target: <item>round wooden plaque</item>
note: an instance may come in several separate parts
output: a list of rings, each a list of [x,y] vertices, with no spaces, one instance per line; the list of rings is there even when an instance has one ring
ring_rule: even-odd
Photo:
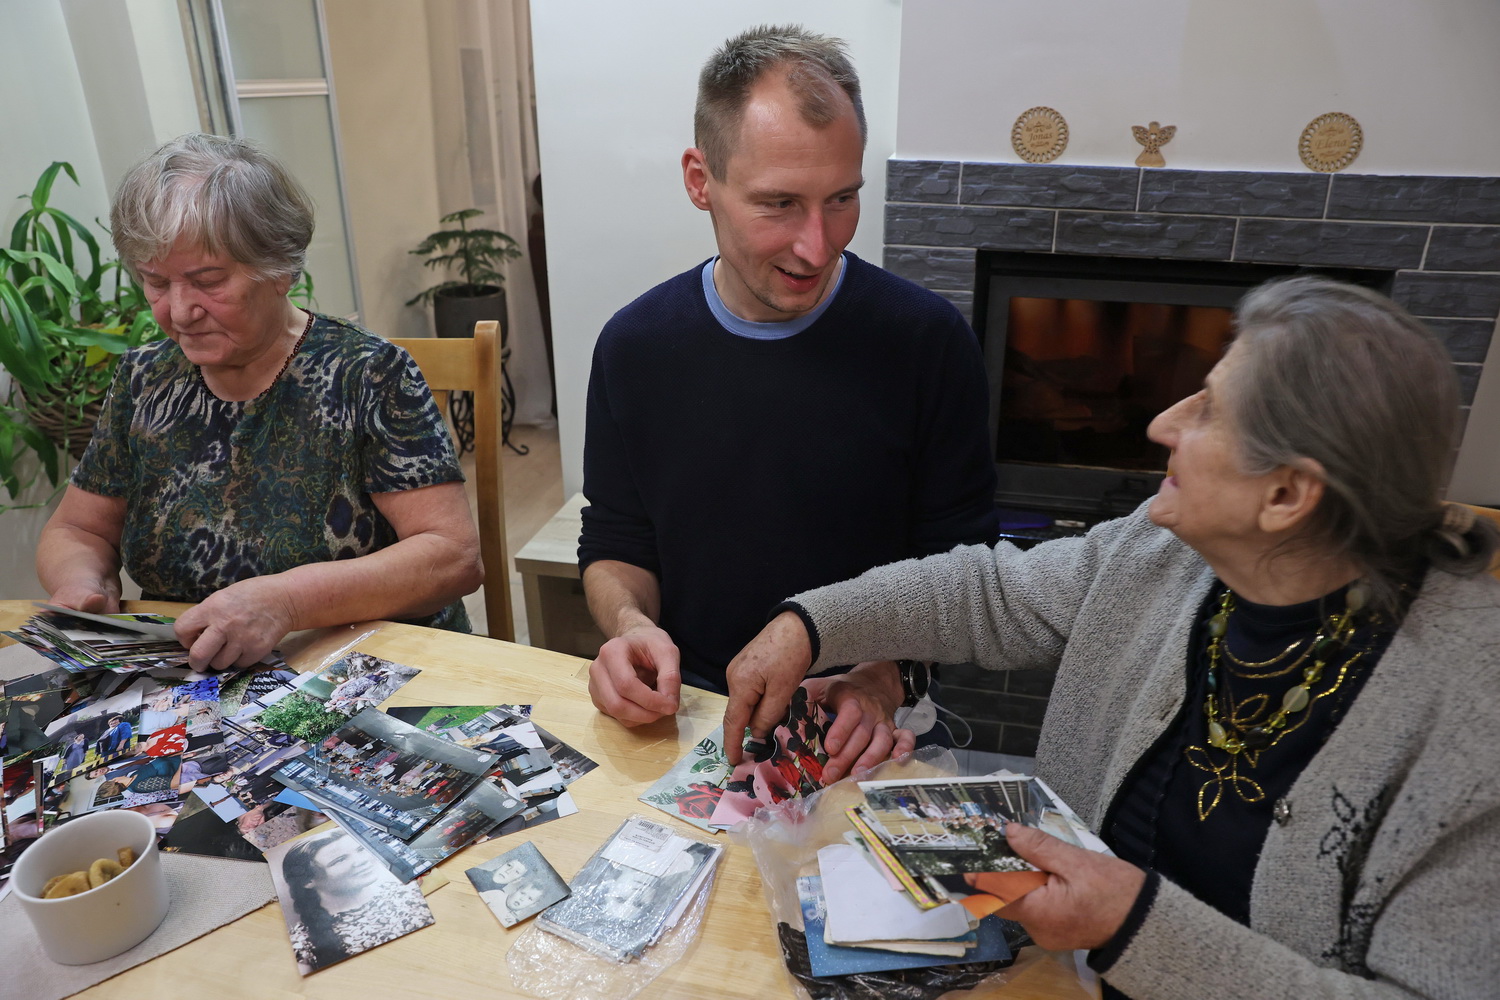
[[[1308,124],[1302,133],[1299,142],[1299,154],[1302,161],[1309,169],[1322,172],[1336,172],[1350,165],[1358,155],[1362,147],[1362,130],[1358,122],[1350,115],[1338,112],[1332,112],[1321,115]]]
[[[1066,148],[1068,140],[1068,126],[1063,117],[1051,107],[1039,106],[1024,111],[1014,122],[1011,138],[1014,150],[1025,161],[1035,163],[1050,162],[1060,156]]]

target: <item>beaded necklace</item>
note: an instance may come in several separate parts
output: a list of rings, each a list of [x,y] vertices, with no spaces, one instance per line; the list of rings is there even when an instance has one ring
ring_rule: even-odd
[[[1249,664],[1229,654],[1225,639],[1235,606],[1234,595],[1227,587],[1221,595],[1216,613],[1207,622],[1209,668],[1206,679],[1207,693],[1203,707],[1208,729],[1207,746],[1188,746],[1184,752],[1188,764],[1211,775],[1197,793],[1197,814],[1204,821],[1222,801],[1226,788],[1249,805],[1265,799],[1264,788],[1248,773],[1257,766],[1259,755],[1308,722],[1311,705],[1337,692],[1365,654],[1363,648],[1345,656],[1359,628],[1354,622],[1367,601],[1367,590],[1358,582],[1348,589],[1343,612],[1327,614],[1310,640],[1298,640],[1273,659]],[[1267,694],[1255,694],[1236,702],[1231,689],[1231,676],[1260,680],[1286,675],[1301,667],[1300,675],[1274,708]],[[1280,664],[1306,642],[1305,649],[1286,666]],[[1379,618],[1371,614],[1363,624],[1378,626]],[[1226,661],[1237,663],[1243,669],[1235,671]]]

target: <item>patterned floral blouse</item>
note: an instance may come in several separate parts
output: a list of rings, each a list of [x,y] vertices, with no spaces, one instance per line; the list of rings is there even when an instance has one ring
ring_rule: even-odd
[[[121,360],[90,445],[73,474],[72,484],[89,492],[127,500],[121,547],[123,566],[148,599],[197,602],[238,581],[310,563],[360,557],[396,543],[396,532],[375,506],[370,494],[402,491],[463,479],[448,433],[421,373],[405,352],[373,334],[338,319],[318,315],[299,353],[263,398],[230,402],[215,397],[175,343],[166,339],[132,351]],[[460,601],[413,622],[464,632],[471,627]]]

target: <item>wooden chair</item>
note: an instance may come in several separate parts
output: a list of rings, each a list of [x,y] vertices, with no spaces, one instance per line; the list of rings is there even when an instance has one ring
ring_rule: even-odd
[[[505,531],[503,473],[501,461],[501,368],[497,321],[476,322],[474,338],[412,339],[391,339],[393,343],[408,351],[435,392],[470,391],[474,394],[477,512],[481,554],[485,569],[484,598],[489,636],[513,642],[515,635]]]
[[[1487,507],[1465,504],[1478,515],[1489,519],[1495,522],[1500,526],[1500,510]],[[1500,556],[1496,560],[1491,566],[1491,574],[1500,579]]]

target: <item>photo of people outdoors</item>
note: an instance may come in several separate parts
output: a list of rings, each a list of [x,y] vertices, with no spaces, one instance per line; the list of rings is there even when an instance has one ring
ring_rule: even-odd
[[[493,753],[478,753],[433,736],[376,710],[367,710],[300,757],[283,763],[275,772],[277,780],[310,796],[313,800],[354,815],[404,840],[416,834],[494,768],[496,759]]]
[[[64,782],[85,768],[93,768],[135,753],[141,734],[142,697],[139,690],[130,690],[110,698],[98,700],[72,713],[56,719],[45,727],[46,739],[64,746],[61,764],[52,774],[52,783]]]
[[[432,915],[418,885],[403,885],[373,856],[341,830],[309,834],[284,843],[267,854],[299,968],[303,976],[434,923]]]

